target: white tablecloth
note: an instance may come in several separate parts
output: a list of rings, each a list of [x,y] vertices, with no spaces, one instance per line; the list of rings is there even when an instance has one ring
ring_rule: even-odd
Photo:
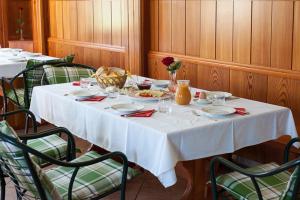
[[[121,96],[117,99],[106,99],[101,102],[79,102],[74,100],[74,97],[63,95],[70,92],[81,88],[67,84],[34,87],[30,109],[39,120],[43,119],[58,126],[62,126],[67,128],[76,135],[110,151],[121,151],[125,153],[130,161],[134,162],[146,169],[158,177],[162,184],[166,187],[170,186],[176,183],[176,176],[174,168],[178,161],[192,160],[232,152],[244,147],[261,143],[266,141],[275,139],[282,135],[286,134],[296,137],[297,135],[293,118],[291,111],[287,108],[249,100],[245,99],[238,99],[227,102],[227,105],[235,107],[245,107],[251,114],[244,116],[234,114],[234,115],[214,121],[205,117],[194,116],[190,110],[201,109],[199,105],[179,106],[174,104],[172,114],[156,113],[150,118],[124,118],[115,113],[111,109],[105,109],[115,103],[126,102],[132,102],[127,96]],[[147,108],[156,108],[156,103],[144,103]]]
[[[5,77],[9,78],[13,77],[20,72],[26,68],[26,63],[28,62],[17,62],[9,60],[10,58],[14,58],[23,57],[22,55],[20,56],[15,56],[13,55],[9,52],[0,52],[0,79],[1,77]],[[55,59],[55,58],[47,56],[25,57],[27,56],[24,57],[28,60],[29,59],[46,60],[50,60]]]

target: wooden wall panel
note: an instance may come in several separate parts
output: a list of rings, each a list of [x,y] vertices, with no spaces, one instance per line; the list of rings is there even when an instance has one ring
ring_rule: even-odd
[[[149,57],[148,61],[148,65],[152,67],[148,67],[148,73],[149,77],[152,77],[156,79],[162,79],[167,80],[169,79],[169,75],[167,71],[168,70],[163,70],[166,68],[161,62],[162,58],[160,57],[152,56],[154,57]]]
[[[234,15],[233,42],[233,62],[241,63],[246,64],[250,64],[251,54],[251,30],[252,4],[251,0],[235,0],[234,3]]]
[[[300,130],[300,108],[299,104],[300,100],[300,80],[296,80],[285,78],[273,76],[268,77],[268,85],[270,85],[273,87],[269,87],[268,92],[268,102],[270,103],[279,105],[291,108],[297,125],[298,131]]]
[[[77,1],[77,6],[78,26],[78,40],[81,41],[89,42],[93,42],[93,12],[91,12],[93,9],[93,1],[91,0],[86,0],[84,1]]]
[[[112,16],[111,24],[112,30],[111,29],[112,34],[112,45],[119,46],[123,45],[122,44],[122,15],[121,4],[121,0],[113,0],[112,3],[112,10],[111,8]]]
[[[185,33],[185,0],[175,0],[177,1],[172,1],[172,13],[171,17],[172,21],[171,28],[171,39],[172,37],[171,46],[171,51],[175,53],[184,54],[185,54],[185,43],[186,45],[185,38],[186,40]]]
[[[159,28],[158,27],[159,21],[158,10],[159,0],[151,0],[150,3],[150,38],[151,42],[150,43],[150,49],[154,51],[158,51],[159,49],[158,45],[159,45],[158,41],[159,39],[158,32]]]
[[[232,49],[233,29],[233,0],[221,0],[217,1],[217,20],[216,41],[216,60],[232,61]]]
[[[159,47],[159,51],[168,52],[172,51],[171,50],[172,36],[171,30],[172,32],[171,23],[172,25],[171,19],[172,13],[171,8],[172,10],[172,1],[170,0],[162,0],[164,1],[159,1],[159,18],[160,16],[159,23]]]
[[[18,28],[17,20],[19,16],[19,8],[22,7],[23,9],[23,18],[24,22],[23,31],[23,35],[25,39],[32,40],[33,36],[32,25],[32,15],[31,0],[7,0],[6,2],[7,12],[7,28],[8,40],[19,40],[19,35],[15,32]]]
[[[230,73],[230,91],[233,95],[249,99],[265,102],[267,101],[268,79],[266,75],[259,74],[250,72],[246,72],[235,70],[231,70]]]
[[[197,73],[198,75],[198,83],[199,87],[208,90],[215,91],[213,90],[220,91],[229,91],[230,88],[229,83],[230,72],[229,69],[213,66],[201,64],[199,64]]]
[[[64,1],[62,2],[63,6],[63,23],[64,39],[73,40],[77,40],[77,5],[76,0],[71,0],[67,1]]]
[[[300,1],[296,1],[295,3],[294,14],[294,31],[293,48],[293,70],[295,70],[300,71]]]
[[[56,1],[49,1],[48,7],[49,11],[49,25],[50,29],[49,32],[50,36],[55,38],[57,37],[57,33],[56,18]]]
[[[93,22],[94,30],[93,34],[94,42],[97,43],[101,44],[102,42],[102,33],[103,29],[102,20],[102,0],[93,0],[93,8],[94,18]]]
[[[184,62],[183,61],[182,66],[178,72],[177,76],[178,80],[190,80],[190,85],[194,87],[197,87],[199,85],[198,80],[198,74],[196,73],[198,69],[198,64],[196,64],[188,62]]]
[[[200,22],[201,26],[200,37],[200,57],[206,58],[215,59],[215,49],[216,29],[216,0],[202,0],[201,3],[201,17]]]
[[[186,1],[186,11],[187,9],[186,16],[186,55],[193,56],[199,56],[200,54],[200,36],[201,28],[200,30],[201,5],[201,1],[199,0],[195,0],[193,1]]]
[[[62,39],[63,37],[63,1],[55,1],[55,18],[56,32],[56,36],[57,38]]]
[[[98,46],[92,47],[94,46],[85,46],[84,44],[80,43],[73,42],[67,43],[60,41],[58,41],[52,40],[48,42],[49,54],[50,56],[63,57],[66,55],[70,54],[74,54],[75,58],[74,62],[79,63],[85,64],[93,66],[97,68],[101,66],[111,66],[124,68],[125,66],[124,60],[125,56],[125,51],[116,51],[100,48]]]
[[[48,41],[49,54],[57,57],[61,57],[74,52],[76,56],[75,61],[81,63],[86,64],[116,66],[122,67],[137,73],[142,73],[144,65],[141,65],[143,56],[142,49],[142,28],[143,20],[141,12],[143,11],[144,0],[86,0],[82,1],[74,0],[53,0],[48,1],[49,17],[49,25],[50,29]]]
[[[272,11],[272,32],[271,55],[271,66],[278,68],[291,69],[293,42],[293,1],[274,1]]]
[[[272,6],[272,1],[265,0],[267,1],[253,1],[252,24],[252,40],[251,59],[251,63],[255,65],[268,66],[270,66],[270,58],[271,54],[270,50],[271,46],[271,28],[272,22],[271,24]]]

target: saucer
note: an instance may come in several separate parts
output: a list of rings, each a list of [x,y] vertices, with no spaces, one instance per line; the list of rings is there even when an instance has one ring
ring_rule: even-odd
[[[198,99],[194,100],[195,103],[201,105],[211,104],[211,101],[210,101],[206,99]]]

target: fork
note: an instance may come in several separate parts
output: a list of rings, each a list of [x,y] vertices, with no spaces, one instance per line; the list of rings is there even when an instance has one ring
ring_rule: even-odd
[[[218,120],[208,116],[204,114],[201,114],[197,112],[194,110],[192,110],[192,112],[195,116],[199,116],[204,117],[213,121],[217,122]]]

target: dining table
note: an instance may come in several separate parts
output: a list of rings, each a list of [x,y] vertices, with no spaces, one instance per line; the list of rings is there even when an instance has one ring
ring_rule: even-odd
[[[0,78],[2,77],[11,78],[26,68],[27,61],[30,59],[40,60],[42,61],[51,60],[55,59],[55,58],[37,53],[28,52],[21,49],[7,48],[0,48]]]
[[[158,101],[142,101],[131,96],[121,94],[113,98],[108,97],[100,101],[80,101],[74,96],[74,92],[84,90],[97,91],[99,95],[105,95],[104,91],[97,85],[86,88],[82,88],[71,83],[48,85],[34,87],[31,102],[30,109],[40,123],[42,119],[52,124],[65,127],[71,131],[74,135],[111,152],[120,151],[127,155],[129,161],[135,163],[156,176],[164,187],[169,187],[175,184],[177,180],[176,168],[179,164],[181,173],[188,177],[188,186],[182,198],[187,199],[204,199],[205,192],[204,188],[208,180],[208,170],[204,165],[208,158],[215,156],[234,152],[240,149],[276,139],[283,135],[288,135],[295,138],[297,134],[292,113],[289,108],[242,98],[226,99],[225,106],[233,108],[244,108],[247,112],[246,116],[235,113],[224,116],[212,117],[203,113],[203,108],[213,105],[202,105],[193,100],[189,105],[178,105],[173,101],[169,102],[171,110],[165,113],[158,111]],[[145,110],[153,109],[157,111],[151,117],[125,117],[111,107],[121,103],[142,105]],[[191,88],[192,95],[203,89]]]

